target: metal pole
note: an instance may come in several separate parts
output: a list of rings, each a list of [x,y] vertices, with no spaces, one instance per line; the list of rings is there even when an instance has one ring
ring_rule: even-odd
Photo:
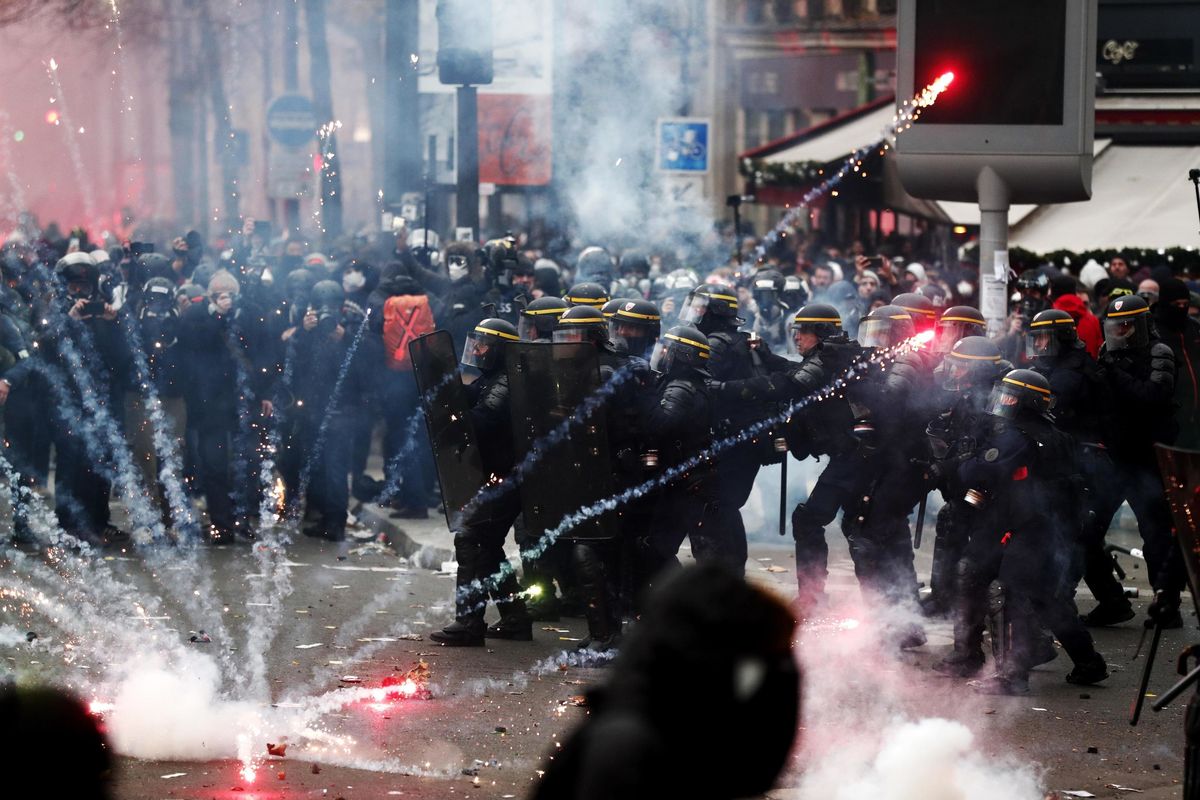
[[[480,238],[479,225],[479,176],[477,103],[476,86],[460,86],[457,90],[457,125],[458,149],[457,194],[456,202],[457,218],[457,227],[470,228],[475,239]]]
[[[997,277],[996,252],[1008,252],[1008,226],[1009,192],[1002,178],[989,167],[984,167],[977,179],[977,188],[981,218],[979,249],[980,291],[980,310],[987,322],[988,336],[998,336],[1003,332],[1008,313],[1007,280],[1007,261]]]

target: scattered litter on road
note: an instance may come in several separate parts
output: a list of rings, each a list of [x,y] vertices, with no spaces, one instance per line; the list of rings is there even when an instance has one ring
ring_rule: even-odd
[[[773,573],[785,573],[789,571],[786,568],[775,565],[771,565],[761,569],[766,572]]]
[[[266,746],[268,755],[283,757],[285,756],[287,746],[286,742],[282,742],[278,743],[267,743]]]
[[[1060,790],[1058,793],[1066,797],[1083,798],[1093,798],[1097,796],[1085,790]]]
[[[184,772],[178,772],[176,773],[172,773],[166,774],[161,776],[162,779],[172,779],[186,776],[188,774]]]
[[[312,643],[310,644],[305,644],[296,646],[296,649],[310,649],[322,646],[322,643]]]
[[[1031,711],[1032,710],[1036,712],[1048,712],[1048,708],[1038,707],[1032,707]]]
[[[212,641],[211,637],[204,630],[200,630],[193,633],[189,638],[189,642],[196,643],[211,643]]]
[[[1144,793],[1144,790],[1142,790],[1113,783],[1114,784],[1106,784],[1106,788],[1117,791],[1135,793]]]

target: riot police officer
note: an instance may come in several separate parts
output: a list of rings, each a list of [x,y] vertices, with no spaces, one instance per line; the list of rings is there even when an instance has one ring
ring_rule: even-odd
[[[993,383],[1012,366],[1004,361],[996,344],[981,335],[965,337],[954,343],[937,372],[938,384],[945,396],[943,410],[929,422],[926,431],[930,446],[928,470],[932,483],[940,490],[945,501],[937,516],[929,594],[921,599],[922,611],[929,616],[943,614],[955,607],[957,592],[957,569],[970,537],[969,516],[962,500],[968,488],[958,481],[958,465],[973,456],[985,431],[987,406]]]
[[[936,334],[933,343],[933,352],[944,355],[950,352],[958,341],[967,337],[979,337],[986,336],[986,321],[979,310],[969,306],[953,306],[945,310],[938,319],[935,330]]]
[[[454,545],[457,564],[455,621],[430,635],[431,640],[447,646],[484,646],[485,637],[526,641],[532,640],[532,625],[514,575],[509,572],[500,577],[501,567],[505,560],[503,545],[509,529],[521,510],[520,493],[508,491],[468,508],[454,530]],[[467,386],[471,417],[488,485],[499,483],[511,473],[515,461],[510,417],[508,379],[505,367],[505,343],[519,341],[516,327],[502,319],[489,317],[478,324],[464,346],[462,365],[479,369],[480,377]],[[502,618],[491,626],[485,626],[484,615],[489,592]]]
[[[695,555],[700,560],[710,559],[725,564],[740,574],[744,572],[747,550],[746,533],[740,510],[749,498],[760,466],[779,461],[779,454],[774,449],[774,436],[764,435],[732,446],[718,455],[716,464],[718,501],[713,508],[715,515],[696,538]],[[735,288],[721,284],[703,284],[690,292],[680,316],[680,321],[704,333],[711,348],[708,370],[713,380],[720,382],[744,380],[761,374],[756,365],[761,362],[751,347],[749,333],[738,330],[744,321],[738,316],[739,303]],[[776,405],[735,400],[723,393],[713,397],[714,431],[720,437],[736,434],[755,421],[771,416],[777,409]]]
[[[572,286],[563,299],[571,306],[589,306],[598,310],[610,301],[609,291],[596,282],[581,282]]]
[[[712,416],[709,396],[705,385],[711,354],[709,340],[700,330],[686,326],[675,326],[662,336],[653,353],[649,366],[658,376],[652,391],[646,396],[643,414],[645,435],[648,446],[643,457],[653,475],[689,464],[680,475],[657,491],[653,497],[653,515],[648,534],[638,541],[640,577],[639,583],[643,585],[664,568],[676,563],[678,550],[684,539],[690,538],[694,552],[697,548],[697,536],[718,499],[714,490],[714,470],[708,460],[691,463],[712,445],[713,433],[707,422]]]
[[[565,301],[560,298],[546,295],[532,301],[521,309],[518,330],[521,341],[551,341],[559,319],[569,307]]]
[[[877,308],[864,319],[858,333],[861,345],[886,354],[884,370],[850,387],[848,394],[855,417],[855,432],[866,451],[863,490],[842,519],[860,584],[868,593],[889,604],[917,604],[918,592],[907,516],[929,488],[923,473],[912,468],[911,459],[923,456],[927,449],[924,433],[928,419],[934,356],[920,344],[910,312],[893,305]],[[900,646],[913,646],[925,640],[919,628],[911,625],[898,632]]]
[[[1149,309],[1144,299],[1134,295],[1119,296],[1110,302],[1103,322],[1105,341],[1098,360],[1114,406],[1122,416],[1106,434],[1113,467],[1098,479],[1093,527],[1086,540],[1086,579],[1102,601],[1118,596],[1121,587],[1111,573],[1111,560],[1100,557],[1106,532],[1122,502],[1128,501],[1135,515],[1143,542],[1151,583],[1159,597],[1152,611],[1170,628],[1183,625],[1179,610],[1179,592],[1183,585],[1182,564],[1171,533],[1171,519],[1153,446],[1157,442],[1172,444],[1178,430],[1173,403],[1177,367],[1171,347],[1159,340],[1151,325]],[[1108,608],[1123,612],[1123,607],[1110,602]]]
[[[609,340],[618,351],[640,359],[648,359],[661,333],[661,315],[656,305],[650,301],[634,299],[621,299],[614,301],[617,305],[609,319]]]
[[[990,626],[997,673],[975,687],[983,693],[1020,694],[1027,692],[1029,665],[1037,660],[1030,649],[1037,641],[1036,624],[1048,625],[1074,663],[1067,682],[1086,685],[1100,682],[1109,676],[1103,658],[1098,654],[1075,609],[1070,578],[1071,514],[1077,496],[1071,438],[1055,428],[1047,414],[1053,397],[1047,380],[1035,371],[1019,369],[1007,373],[993,388],[987,412],[994,418],[974,456],[959,466],[959,481],[970,487],[963,498],[971,508],[974,531],[963,562],[954,654],[934,668],[951,675],[969,676],[983,667],[982,636],[985,621]]]

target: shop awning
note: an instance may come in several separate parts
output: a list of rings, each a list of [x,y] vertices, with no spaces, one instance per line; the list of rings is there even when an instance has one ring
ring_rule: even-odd
[[[1040,206],[1010,230],[1010,245],[1042,253],[1063,249],[1078,251],[1113,247],[1152,248],[1200,245],[1194,190],[1188,178],[1188,169],[1200,167],[1200,146],[1168,145],[1132,145],[1113,144],[1100,152],[1093,165],[1093,195],[1089,201]]]

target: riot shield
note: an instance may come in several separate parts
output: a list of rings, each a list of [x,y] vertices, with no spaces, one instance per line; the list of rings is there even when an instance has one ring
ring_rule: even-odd
[[[484,485],[484,471],[470,412],[470,405],[465,388],[458,374],[458,359],[451,333],[440,330],[409,341],[409,350],[419,391],[448,525],[453,531],[462,510]]]
[[[1190,591],[1198,614],[1200,614],[1200,451],[1178,449],[1156,443],[1157,456],[1168,502],[1171,508],[1176,536],[1185,567]]]
[[[530,472],[522,477],[520,487],[525,523],[531,534],[539,535],[556,527],[566,516],[611,494],[613,485],[604,405],[578,423],[573,423],[566,435],[554,435],[554,442],[546,438],[600,387],[598,352],[592,343],[553,343],[523,342],[509,344],[506,358],[515,446],[518,463],[534,448],[539,456]],[[587,520],[564,535],[573,539],[614,538],[617,528],[610,514]]]

